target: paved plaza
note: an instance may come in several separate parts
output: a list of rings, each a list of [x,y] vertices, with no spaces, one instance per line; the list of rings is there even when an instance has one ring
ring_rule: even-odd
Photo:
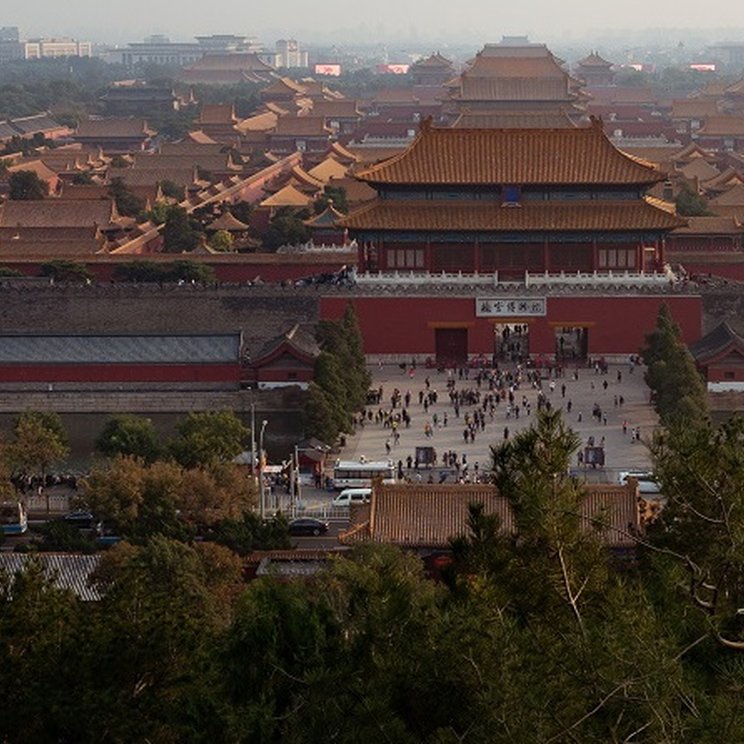
[[[478,428],[474,441],[464,441],[465,415],[482,409],[482,404],[461,406],[457,418],[447,385],[450,373],[455,381],[455,390],[480,390],[482,396],[489,393],[489,384],[485,380],[478,389],[475,378],[478,371],[470,369],[468,379],[460,379],[458,374],[422,368],[402,370],[397,364],[369,367],[373,377],[372,389],[382,387],[382,402],[368,407],[373,413],[373,421],[367,420],[348,441],[339,458],[347,460],[365,459],[402,461],[405,467],[408,456],[414,457],[416,446],[433,446],[441,463],[442,453],[455,451],[460,459],[466,454],[471,476],[477,462],[480,470],[490,466],[490,445],[503,442],[506,427],[510,436],[534,424],[539,390],[528,382],[522,382],[514,392],[515,404],[520,406],[519,418],[513,411],[507,416],[508,400],[497,405],[492,418],[486,410],[484,431]],[[643,379],[644,367],[625,364],[610,364],[605,375],[587,366],[567,367],[562,377],[548,378],[546,369],[542,372],[541,389],[552,407],[562,409],[567,420],[586,445],[591,436],[598,446],[604,437],[605,468],[580,467],[591,481],[616,481],[618,472],[624,470],[648,469],[650,460],[646,443],[658,421],[649,403],[649,391]],[[397,387],[403,397],[410,391],[410,426],[399,425],[400,438],[397,444],[390,428],[374,419],[379,409],[384,412],[391,410],[390,399]],[[427,378],[430,390],[437,392],[437,401],[426,409],[419,401],[419,391],[426,391]],[[591,414],[595,406],[600,406],[603,416],[599,419]],[[633,439],[633,429],[640,430],[640,441]],[[523,405],[523,396],[529,401],[530,414]],[[500,365],[503,371],[515,369],[513,365]],[[551,392],[551,378],[556,385]],[[431,436],[424,433],[430,426]]]

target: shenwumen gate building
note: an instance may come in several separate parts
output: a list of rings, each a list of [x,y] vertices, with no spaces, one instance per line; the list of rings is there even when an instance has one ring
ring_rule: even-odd
[[[405,151],[356,175],[378,191],[378,197],[340,222],[359,243],[359,267],[356,287],[348,294],[355,298],[368,354],[394,359],[414,355],[461,363],[468,357],[491,354],[545,357],[625,356],[639,351],[662,303],[668,303],[688,342],[700,338],[701,299],[685,289],[664,263],[666,233],[686,223],[675,215],[673,206],[645,196],[646,190],[666,177],[652,165],[619,151],[604,135],[600,121],[593,120],[586,126],[550,129],[490,129],[436,128],[425,120],[416,139]],[[347,299],[330,295],[321,300],[323,315],[340,315]]]

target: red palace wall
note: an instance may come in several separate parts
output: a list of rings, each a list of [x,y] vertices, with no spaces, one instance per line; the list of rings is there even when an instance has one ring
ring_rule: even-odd
[[[157,382],[234,383],[237,388],[240,381],[240,367],[237,363],[231,364],[190,365],[144,364],[139,365],[125,364],[0,364],[0,383],[15,382],[79,382],[83,383],[98,382],[120,382],[124,383]]]
[[[620,297],[580,296],[547,297],[547,316],[527,318],[480,318],[475,316],[475,299],[471,297],[444,298],[440,297],[365,297],[353,298],[364,340],[366,354],[407,355],[435,355],[435,329],[440,328],[468,328],[468,355],[492,354],[494,349],[494,323],[529,323],[530,354],[554,354],[556,327],[588,327],[588,352],[589,356],[637,353],[644,343],[646,334],[653,329],[660,306],[667,303],[688,344],[702,336],[702,300],[700,296],[637,295]],[[321,301],[321,318],[337,318],[342,315],[348,301],[347,297],[323,297]]]

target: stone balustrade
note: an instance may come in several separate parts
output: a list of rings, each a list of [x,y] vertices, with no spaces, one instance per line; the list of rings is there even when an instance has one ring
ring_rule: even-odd
[[[538,273],[525,272],[523,280],[500,280],[498,272],[483,274],[477,273],[463,273],[399,271],[357,272],[354,276],[355,283],[363,287],[386,286],[411,286],[444,285],[483,287],[517,286],[532,287],[548,286],[589,287],[664,287],[676,281],[676,276],[668,268],[662,272],[654,273],[623,271],[613,271]]]

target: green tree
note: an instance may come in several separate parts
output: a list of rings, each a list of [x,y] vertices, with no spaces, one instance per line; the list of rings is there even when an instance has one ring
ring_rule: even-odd
[[[115,202],[117,210],[121,216],[136,217],[145,209],[145,201],[134,193],[128,186],[122,177],[115,177],[111,179],[109,186],[109,193]]]
[[[679,328],[674,321],[667,306],[663,304],[659,311],[655,330],[647,336],[646,345],[642,352],[642,357],[647,367],[645,378],[653,394],[654,405],[662,424],[667,427],[688,427],[706,423],[708,417],[706,389],[701,376],[697,370],[690,351],[682,340]]]
[[[268,229],[263,237],[264,246],[271,249],[275,249],[285,245],[294,245],[304,243],[309,239],[309,232],[303,221],[305,217],[290,208],[280,208],[272,218]]]
[[[9,278],[20,277],[24,276],[23,272],[3,266],[0,266],[0,278]]]
[[[313,380],[324,392],[327,400],[330,404],[333,415],[333,420],[338,432],[351,430],[351,404],[349,387],[345,378],[346,370],[342,369],[337,357],[325,351],[319,354],[315,361],[313,375]]]
[[[367,368],[364,350],[364,343],[357,316],[353,303],[349,300],[341,320],[341,324],[346,337],[346,345],[348,349],[348,360],[351,365],[350,369],[353,370],[353,376],[350,394],[350,402],[354,410],[360,410],[366,403],[366,397],[371,381],[371,376]]]
[[[345,214],[349,212],[346,190],[342,187],[337,187],[326,185],[321,195],[314,203],[314,210],[316,214],[320,214],[327,208],[329,204],[333,205],[334,209]]]
[[[237,219],[245,224],[249,225],[253,211],[253,207],[250,202],[242,201],[238,201],[229,205],[228,208],[231,214]]]
[[[675,204],[679,215],[684,216],[708,216],[713,214],[709,208],[707,200],[693,190],[688,184],[683,182],[675,199]]]
[[[146,214],[147,219],[158,225],[164,224],[168,216],[170,207],[171,205],[163,201],[158,201]]]
[[[57,259],[42,264],[40,268],[40,275],[51,278],[56,282],[77,282],[90,283],[94,280],[94,275],[84,264],[66,259]]]
[[[188,545],[158,536],[137,547],[125,543],[114,547],[105,555],[95,577],[96,585],[104,596],[84,651],[91,669],[105,661],[105,673],[95,674],[95,689],[91,691],[91,720],[83,724],[89,736],[82,740],[93,741],[100,738],[100,731],[112,731],[122,741],[153,741],[166,742],[227,740],[223,722],[228,715],[220,698],[221,685],[216,666],[218,644],[232,617],[232,605],[242,583],[240,562],[229,551],[214,545]]]
[[[204,283],[214,282],[215,278],[214,270],[209,266],[205,264],[186,259],[180,259],[167,264],[163,264],[163,276],[166,281],[178,281]]]
[[[75,688],[80,681],[80,642],[86,622],[82,607],[71,591],[56,588],[52,577],[45,575],[41,564],[32,558],[23,571],[15,574],[0,572],[0,688],[4,695],[3,714],[0,718],[0,736],[5,742],[77,740],[73,734],[77,712],[68,708],[66,691]],[[41,700],[46,700],[46,706],[38,706]]]
[[[212,528],[206,537],[240,555],[244,556],[256,550],[288,549],[292,546],[288,530],[287,520],[279,514],[270,520],[263,520],[253,512],[246,511],[240,519],[233,519],[218,521]]]
[[[122,264],[119,264],[114,267],[113,276],[116,281],[133,282],[161,282],[165,280],[166,265],[152,261],[142,260],[136,260]]]
[[[164,251],[170,253],[190,252],[198,246],[200,231],[198,224],[190,219],[185,209],[174,205],[168,211],[163,230]]]
[[[170,444],[170,450],[177,461],[186,467],[230,462],[243,451],[250,435],[250,431],[231,410],[215,412],[191,413],[177,427],[177,436]]]
[[[160,188],[164,196],[174,199],[180,202],[184,199],[184,188],[181,186],[170,180],[167,179],[160,182]]]
[[[46,522],[37,528],[42,538],[39,547],[41,551],[72,553],[82,553],[86,554],[95,552],[96,546],[93,538],[89,535],[85,534],[77,527],[61,519],[55,519]]]
[[[218,230],[211,238],[209,242],[211,247],[220,252],[233,252],[234,239],[231,233],[225,230]]]
[[[650,532],[651,542],[675,563],[679,572],[677,580],[688,590],[686,599],[702,613],[719,638],[731,639],[744,651],[744,628],[739,609],[744,606],[744,441],[744,419],[736,416],[716,429],[710,425],[681,426],[670,432],[657,433],[652,444],[655,470],[667,499],[667,504]]]
[[[28,412],[19,416],[14,423],[12,439],[8,446],[8,455],[14,472],[25,477],[34,476],[43,479],[53,466],[62,462],[69,454],[66,432],[58,415],[52,413]]]
[[[82,171],[77,173],[73,176],[72,183],[75,185],[92,185],[94,182],[92,175],[89,171]]]
[[[310,382],[303,412],[303,429],[307,437],[314,437],[323,442],[334,444],[339,433],[338,411],[336,405],[318,384]]]
[[[225,519],[240,519],[244,512],[255,505],[255,491],[252,484],[236,466],[229,463],[214,463],[207,467],[184,468],[172,461],[158,461],[148,464],[134,457],[117,455],[109,462],[95,466],[85,481],[81,502],[106,522],[119,529],[124,536],[140,541],[156,534],[182,539],[190,538],[196,531]]]
[[[126,413],[109,418],[96,442],[96,450],[107,457],[112,457],[116,455],[128,455],[141,458],[146,462],[151,462],[157,459],[161,451],[161,447],[157,433],[151,419]]]
[[[583,486],[568,475],[573,455],[580,445],[580,438],[564,423],[560,411],[539,412],[536,424],[497,447],[492,447],[494,484],[510,504],[519,538],[509,572],[511,601],[520,603],[520,613],[525,616],[535,613],[550,613],[556,622],[561,615],[574,619],[580,629],[584,631],[584,605],[599,600],[606,575],[606,563],[599,540],[584,521],[582,503],[586,496]]]
[[[48,194],[48,184],[44,181],[33,171],[18,170],[12,173],[9,179],[9,196],[11,200],[43,200]]]

